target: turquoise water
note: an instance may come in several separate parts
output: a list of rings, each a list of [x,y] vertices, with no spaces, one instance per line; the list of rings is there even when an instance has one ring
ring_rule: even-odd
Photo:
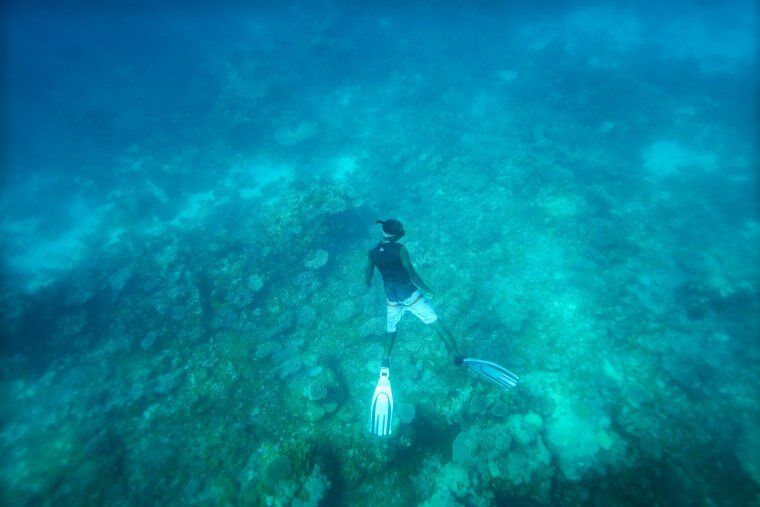
[[[753,2],[541,3],[520,9],[496,2],[385,4],[199,5],[69,9],[18,2],[4,6],[2,254],[0,388],[0,503],[7,505],[596,505],[760,505],[760,219],[758,212],[756,13]],[[363,285],[367,250],[382,238],[375,218],[402,220],[411,261],[437,297],[431,302],[466,354],[500,363],[521,376],[516,388],[504,391],[456,366],[431,330],[409,314],[401,322],[390,369],[396,407],[391,437],[368,435],[369,408],[385,339],[385,299],[377,273],[369,290]]]

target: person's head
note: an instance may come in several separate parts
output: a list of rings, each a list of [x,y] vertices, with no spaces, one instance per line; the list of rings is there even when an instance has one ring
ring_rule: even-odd
[[[405,235],[403,224],[399,221],[395,219],[388,219],[386,220],[376,220],[375,223],[382,225],[383,238],[387,241],[392,242],[398,241],[402,237]]]

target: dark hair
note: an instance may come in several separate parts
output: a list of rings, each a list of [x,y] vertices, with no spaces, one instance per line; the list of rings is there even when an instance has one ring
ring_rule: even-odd
[[[392,236],[397,239],[402,237],[406,234],[402,223],[395,219],[388,219],[386,220],[376,220],[375,223],[382,225],[382,230],[387,234]]]

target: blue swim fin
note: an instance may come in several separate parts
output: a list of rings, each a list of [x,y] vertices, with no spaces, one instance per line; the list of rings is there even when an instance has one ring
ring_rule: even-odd
[[[502,387],[508,388],[515,387],[520,378],[517,375],[502,367],[495,363],[479,359],[471,358],[464,358],[462,364],[466,366],[471,370],[481,376]]]

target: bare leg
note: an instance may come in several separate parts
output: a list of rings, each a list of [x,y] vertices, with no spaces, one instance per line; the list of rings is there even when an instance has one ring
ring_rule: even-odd
[[[449,352],[457,356],[462,356],[457,346],[454,338],[439,318],[431,324],[433,328],[437,335],[446,346]]]
[[[383,366],[389,366],[389,357],[396,339],[396,331],[393,332],[387,332],[386,337],[383,360],[382,363]]]

